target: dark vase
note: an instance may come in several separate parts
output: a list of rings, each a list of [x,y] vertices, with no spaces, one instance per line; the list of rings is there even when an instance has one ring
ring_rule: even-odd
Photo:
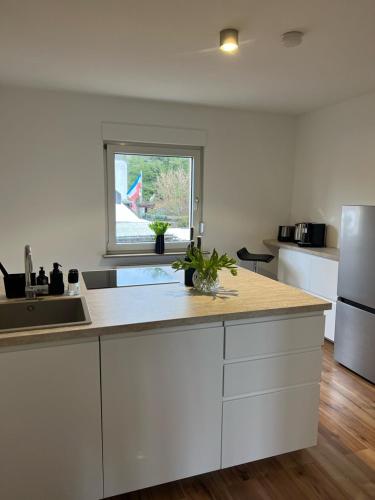
[[[165,243],[164,234],[162,235],[158,235],[156,236],[155,249],[155,253],[158,254],[164,254],[165,248]]]
[[[195,269],[194,268],[190,268],[184,271],[184,282],[185,286],[189,287],[193,287],[194,286],[193,281],[193,275],[195,271]],[[189,262],[191,260],[187,257],[186,256],[185,261]]]
[[[194,268],[189,268],[191,269],[185,270],[184,281],[185,286],[190,287],[194,287],[193,278],[193,277],[195,270]]]

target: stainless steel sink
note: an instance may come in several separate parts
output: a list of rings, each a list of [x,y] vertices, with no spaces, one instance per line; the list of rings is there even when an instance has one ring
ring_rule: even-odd
[[[58,327],[74,326],[92,323],[84,297],[77,297],[67,298],[55,299],[25,300],[17,302],[0,303],[0,334],[14,331]]]

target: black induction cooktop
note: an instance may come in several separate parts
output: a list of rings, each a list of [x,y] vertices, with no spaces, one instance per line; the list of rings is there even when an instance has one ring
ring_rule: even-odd
[[[173,271],[169,268],[147,266],[143,267],[135,267],[121,268],[114,270],[105,270],[81,272],[87,289],[96,289],[134,286],[155,285],[173,283],[178,283],[179,279],[175,276]]]

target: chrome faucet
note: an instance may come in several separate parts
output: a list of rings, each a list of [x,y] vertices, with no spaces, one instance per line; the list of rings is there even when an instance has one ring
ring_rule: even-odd
[[[32,256],[31,249],[30,245],[26,245],[24,254],[25,272],[25,295],[26,299],[32,299],[36,298],[36,291],[34,286],[32,286],[31,277],[33,270]]]

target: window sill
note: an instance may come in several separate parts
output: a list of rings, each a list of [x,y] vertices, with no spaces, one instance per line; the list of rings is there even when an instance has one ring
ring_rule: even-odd
[[[168,251],[163,254],[158,254],[154,252],[124,253],[107,253],[103,254],[103,258],[113,259],[114,258],[123,258],[144,257],[155,257],[163,259],[163,257],[168,258],[166,257],[180,256],[185,255],[187,251]],[[204,251],[203,253],[209,253],[205,251]]]

